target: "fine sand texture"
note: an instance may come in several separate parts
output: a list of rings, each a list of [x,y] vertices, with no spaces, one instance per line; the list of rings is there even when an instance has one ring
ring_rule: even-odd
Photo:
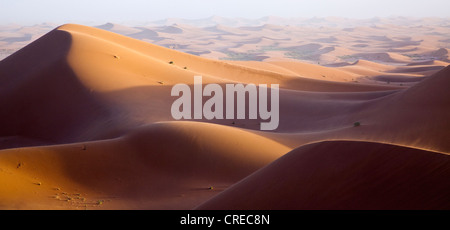
[[[186,24],[156,25],[133,27],[110,24],[94,27],[71,24],[61,25],[0,60],[0,209],[305,209],[450,209],[450,119],[450,71],[447,48],[439,47],[442,36],[450,32],[438,22],[427,29],[418,27],[415,34],[408,34],[406,24],[388,26],[390,21],[384,21],[380,27],[346,23],[354,27],[330,29],[328,35],[318,27],[286,26],[275,25],[278,18],[266,18],[265,24],[250,26],[205,25],[201,27]],[[217,119],[175,120],[171,114],[171,105],[178,98],[170,95],[173,85],[184,83],[192,87],[195,76],[202,76],[202,84],[216,83],[224,89],[226,84],[279,84],[279,127],[270,131],[260,131],[261,119]],[[43,33],[40,29],[22,31],[6,28],[15,39],[0,39],[1,44],[23,42],[19,35],[26,32],[33,34]],[[203,32],[204,37],[183,48],[169,47],[169,41],[188,42],[189,36]],[[232,53],[262,49],[251,57]],[[373,35],[383,29],[397,31],[389,35]],[[300,33],[305,35],[301,43],[297,41]],[[209,56],[199,48],[212,50]],[[329,26],[331,18],[322,22]],[[292,30],[290,35],[281,31]]]

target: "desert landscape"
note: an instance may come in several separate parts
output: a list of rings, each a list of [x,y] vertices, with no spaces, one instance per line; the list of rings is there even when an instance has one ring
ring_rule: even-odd
[[[384,209],[450,209],[450,66],[450,20],[441,18],[411,18],[399,17],[363,19],[350,19],[335,17],[313,18],[298,18],[266,17],[258,19],[224,18],[217,16],[199,20],[169,19],[136,26],[108,23],[99,25],[59,24],[48,23],[26,26],[12,24],[0,25],[0,187],[0,209],[77,210],[108,209],[114,210],[157,209],[239,210]],[[279,125],[276,130],[260,131],[261,119],[219,119],[175,120],[171,114],[171,106],[176,97],[171,96],[172,86],[182,83],[193,86],[193,76],[202,76],[203,84],[279,84]]]

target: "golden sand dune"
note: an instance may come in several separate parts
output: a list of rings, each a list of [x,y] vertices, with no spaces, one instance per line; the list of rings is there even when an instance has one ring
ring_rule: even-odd
[[[361,20],[331,17],[327,18],[294,18],[288,19],[268,17],[252,20],[218,18],[213,17],[202,20],[193,20],[171,19],[149,23],[140,23],[140,26],[121,25],[116,23],[106,23],[95,27],[99,28],[184,52],[215,59],[249,61],[247,60],[260,61],[301,60],[308,63],[325,65],[329,65],[341,62],[353,62],[361,59],[391,64],[397,64],[438,60],[448,62],[448,47],[450,31],[445,18],[378,18]],[[28,44],[55,27],[50,24],[41,24],[32,26],[6,25],[0,25],[0,58],[4,58],[18,49]]]
[[[96,28],[67,24],[57,28],[0,62],[0,156],[0,179],[6,183],[0,189],[0,209],[190,209],[204,203],[200,208],[265,208],[269,209],[374,208],[449,208],[444,191],[450,146],[447,138],[449,127],[449,68],[444,61],[439,61],[393,65],[360,60],[335,67],[291,61],[252,62],[215,60],[174,50]],[[172,86],[179,83],[191,85],[195,75],[202,75],[203,84],[216,83],[223,87],[228,83],[280,84],[280,124],[275,131],[260,131],[260,119],[201,119],[194,121],[174,121],[170,112],[174,97],[170,96]],[[188,26],[159,27],[158,34],[191,34]],[[253,31],[279,31],[283,27],[261,26]],[[301,49],[321,50],[322,46],[308,44]],[[124,27],[106,24],[105,28],[127,31]],[[260,201],[278,192],[287,196]],[[232,29],[217,27],[209,29],[215,33]],[[418,181],[411,180],[421,172],[425,173]],[[389,37],[376,37],[375,40],[390,41]],[[257,187],[266,192],[254,194]],[[321,199],[308,199],[312,193]],[[331,38],[321,42],[334,42]],[[129,29],[130,34],[140,33]],[[381,202],[381,195],[387,199]]]
[[[231,82],[280,84],[280,88],[313,91],[365,91],[398,89],[398,87],[326,81],[317,76],[317,72],[331,73],[329,78],[344,81],[348,75],[329,68],[299,63],[298,71],[291,74],[250,67],[203,58],[179,52],[94,28],[74,25],[65,25],[55,30],[6,59],[0,64],[0,68],[5,82],[2,86],[2,104],[6,109],[1,112],[3,117],[9,121],[2,130],[2,136],[21,136],[39,139],[53,143],[63,143],[69,141],[91,140],[107,138],[119,134],[121,129],[129,129],[128,123],[140,124],[150,121],[170,120],[170,86],[179,83],[193,84],[193,75],[203,75],[203,83],[226,83]],[[299,73],[300,67],[304,67],[304,73]],[[134,116],[126,115],[129,109]],[[22,66],[31,66],[24,71]],[[285,63],[292,67],[296,63]],[[32,99],[35,103],[27,104]],[[40,57],[45,53],[45,58]]]
[[[140,128],[120,138],[110,140],[61,145],[3,150],[0,155],[1,168],[0,179],[9,186],[2,186],[0,193],[2,198],[1,209],[7,209],[83,209],[87,208],[126,209],[132,208],[143,209],[170,209],[191,208],[258,169],[270,163],[291,149],[269,139],[238,129],[203,123],[185,122],[170,122],[168,123],[159,123]],[[104,206],[96,203],[100,200],[105,200]]]

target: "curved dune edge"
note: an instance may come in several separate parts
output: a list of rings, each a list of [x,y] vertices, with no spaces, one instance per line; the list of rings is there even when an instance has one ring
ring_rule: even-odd
[[[0,189],[0,209],[189,209],[260,168],[268,164],[291,149],[261,136],[234,128],[211,124],[188,122],[156,123],[139,129],[123,137],[110,140],[40,147],[19,148],[0,151],[0,177],[3,184]],[[97,204],[101,199],[104,204]]]
[[[117,34],[95,28],[72,24],[66,24],[57,29],[71,33],[73,41],[71,49],[68,55],[68,61],[78,76],[83,76],[82,80],[87,87],[100,88],[102,92],[139,85],[158,85],[162,80],[166,86],[181,83],[192,83],[193,75],[204,75],[204,83],[223,83],[227,82],[280,84],[280,88],[311,91],[333,91],[340,92],[390,90],[401,88],[397,86],[365,84],[358,84],[351,82],[342,82],[341,78],[350,78],[348,73],[335,69],[308,64],[293,62],[306,67],[301,75],[295,75],[284,72],[273,71],[262,68],[255,68],[231,62],[219,61],[196,56],[155,45]],[[313,70],[325,70],[333,76],[334,81],[327,81],[320,76]],[[100,67],[93,71],[92,65]]]
[[[91,27],[69,24],[57,28],[4,60],[0,64],[0,72],[5,83],[0,86],[0,105],[4,108],[0,112],[0,119],[7,121],[3,125],[0,134],[7,140],[16,139],[26,141],[31,140],[29,144],[38,143],[56,144],[108,139],[122,135],[134,127],[163,120],[171,120],[167,100],[174,100],[170,96],[170,86],[176,83],[192,84],[194,75],[204,75],[203,83],[226,83],[238,81],[244,83],[278,83],[283,87],[299,90],[327,92],[357,92],[399,89],[397,87],[326,81],[280,74],[203,58],[183,53]],[[0,143],[2,148],[18,147],[18,144]],[[26,104],[22,101],[30,101],[34,103]],[[52,100],[52,104],[45,103]]]
[[[433,152],[379,143],[347,141],[327,141],[300,147],[294,150],[242,180],[217,196],[197,207],[197,209],[265,209],[375,209],[449,209],[450,199],[447,192],[450,187],[450,156]]]
[[[277,185],[284,189],[278,194],[285,194],[294,201],[291,206],[283,199],[257,203],[256,208],[266,209],[332,209],[399,208],[412,209],[445,208],[449,203],[441,195],[447,188],[432,190],[423,189],[412,195],[401,197],[403,190],[413,189],[426,183],[415,169],[421,169],[428,181],[437,181],[443,186],[449,185],[441,180],[447,173],[447,155],[450,150],[448,139],[450,110],[449,91],[450,67],[445,68],[409,88],[383,84],[364,84],[348,81],[362,73],[375,76],[387,72],[407,72],[413,76],[434,72],[439,68],[419,65],[397,68],[365,61],[360,61],[347,67],[333,68],[294,62],[269,62],[265,63],[217,61],[183,53],[98,29],[76,25],[64,25],[0,62],[0,120],[0,148],[17,148],[0,150],[0,178],[7,186],[0,186],[0,209],[191,209],[213,197],[203,205],[213,204],[222,197],[236,197],[228,204],[246,208],[247,201],[237,205],[233,201],[255,194],[255,201],[267,193],[258,194],[253,186],[277,195]],[[202,120],[198,122],[170,121],[171,87],[177,83],[192,84],[193,75],[203,75],[203,83],[280,83],[280,128],[273,132],[259,131],[259,120]],[[251,189],[241,185],[243,181],[227,190],[233,184],[250,175],[249,180],[279,161],[284,162],[282,169],[274,169],[267,177],[271,180],[256,179]],[[326,175],[341,176],[331,181],[335,192],[327,190],[328,179],[319,178],[317,184],[309,179],[323,174],[316,170],[322,167]],[[307,192],[330,195],[321,200],[301,200],[291,190],[304,192],[303,197],[314,196]],[[305,169],[311,177],[305,178],[296,173],[293,178],[282,173]],[[382,201],[368,198],[383,193],[391,200]],[[304,190],[296,181],[302,181],[315,190]],[[382,190],[366,191],[364,187],[373,188],[372,184],[380,186]],[[423,193],[436,199],[424,203]],[[417,184],[409,178],[409,172],[418,177]],[[368,179],[351,177],[351,175],[368,175]],[[48,146],[24,148],[28,145],[44,145]],[[399,182],[396,187],[386,177]],[[357,203],[349,198],[355,192]],[[409,207],[405,202],[409,199],[413,202]],[[243,193],[233,189],[241,186]],[[220,201],[213,209],[222,207]],[[434,158],[444,159],[439,164]],[[354,127],[354,122],[360,122],[360,126]],[[436,66],[445,62],[432,62]],[[283,155],[298,146],[293,152]]]

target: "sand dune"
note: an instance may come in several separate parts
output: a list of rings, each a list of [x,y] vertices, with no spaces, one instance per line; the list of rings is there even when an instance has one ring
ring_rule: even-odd
[[[106,23],[106,24],[98,26],[96,26],[97,28],[121,34],[129,35],[141,32],[138,28],[134,28],[121,25],[117,24],[110,23]]]
[[[9,203],[0,203],[1,209],[35,209],[82,209],[86,208],[127,209],[131,208],[145,209],[150,207],[154,209],[168,209],[191,208],[203,200],[211,197],[219,191],[279,157],[290,149],[271,140],[234,128],[228,128],[216,125],[188,122],[160,123],[138,129],[121,138],[104,141],[89,142],[34,148],[11,149],[1,151],[0,158],[2,164],[1,179],[9,185],[1,187],[0,192],[3,201],[9,200]],[[104,206],[96,204],[98,200],[105,200]],[[213,136],[209,133],[220,134]],[[211,185],[214,189],[210,190]]]
[[[371,20],[360,20],[331,17],[323,18],[296,18],[286,19],[275,17],[267,17],[253,20],[213,17],[196,20],[170,19],[133,26],[122,25],[115,23],[106,23],[95,27],[135,38],[188,53],[195,47],[195,53],[204,57],[227,60],[249,61],[274,60],[299,60],[313,64],[329,65],[339,62],[354,62],[361,59],[387,64],[397,64],[437,60],[448,62],[448,41],[449,31],[445,19],[413,18],[378,18]],[[11,25],[0,25],[0,40],[5,39],[12,41],[4,44],[0,42],[1,46],[15,51],[29,43],[55,27],[48,24],[43,24],[30,27],[23,27]],[[16,38],[25,38],[31,34],[32,38],[23,42]],[[308,44],[312,44],[319,49],[307,49]],[[13,52],[4,52],[0,58],[4,58]],[[216,52],[222,55],[207,55],[212,52]],[[267,39],[272,41],[259,42],[261,39]],[[203,45],[206,41],[212,42],[207,45]]]
[[[324,67],[298,63],[274,63],[280,66],[286,65],[297,66],[297,71],[305,70],[301,76],[265,70],[257,67],[253,68],[201,58],[156,46],[111,33],[82,26],[66,25],[50,33],[6,59],[0,64],[1,72],[11,79],[5,79],[8,84],[4,85],[2,105],[6,108],[1,116],[9,121],[2,130],[2,136],[21,136],[46,140],[50,143],[61,143],[69,141],[83,141],[101,139],[120,134],[122,129],[128,129],[130,124],[136,125],[151,121],[170,120],[170,104],[161,103],[171,99],[169,86],[178,83],[192,84],[192,75],[204,75],[203,83],[223,83],[236,81],[247,83],[259,82],[280,84],[282,88],[313,91],[355,91],[396,89],[395,87],[324,81],[322,76],[317,76],[318,69],[324,74],[330,73],[331,80],[345,79],[343,73]],[[133,87],[148,88],[157,88],[145,91],[146,96],[128,98],[137,93],[132,93],[118,97],[116,92]],[[128,106],[133,110],[152,111],[136,114],[132,117],[124,115]],[[46,51],[46,60],[38,63],[34,61]],[[53,95],[66,95],[56,100],[52,99],[52,104],[46,104]],[[21,66],[34,65],[28,72],[23,72]],[[19,102],[37,100],[30,107]],[[49,46],[58,40],[59,46]],[[128,44],[126,49],[120,43]],[[165,100],[151,100],[155,97]],[[173,61],[172,66],[168,61]]]
[[[200,209],[448,209],[450,204],[447,196],[450,147],[447,136],[450,129],[449,90],[450,69],[446,60],[420,60],[376,47],[336,48],[332,47],[353,35],[333,35],[333,33],[374,31],[384,27],[356,27],[350,30],[335,28],[325,37],[318,37],[304,32],[321,32],[318,28],[292,28],[290,38],[282,33],[288,26],[266,24],[233,28],[218,26],[201,29],[181,24],[130,28],[114,24],[106,24],[96,28],[72,24],[60,26],[4,59],[0,63],[0,176],[5,185],[0,188],[0,209],[190,209],[196,207]],[[223,87],[228,83],[280,84],[280,124],[275,131],[259,131],[260,119],[201,119],[194,121],[177,121],[172,118],[170,108],[175,98],[169,95],[173,85],[180,83],[192,85],[194,75],[202,75],[203,84],[216,83]],[[371,37],[353,37],[360,43],[400,46],[399,41],[415,40],[401,35],[405,25],[398,25],[396,34]],[[194,52],[201,52],[201,46],[209,47],[210,59],[133,38],[154,39]],[[200,31],[208,31],[200,45],[178,40],[182,36],[193,36]],[[252,58],[269,56],[262,61],[241,61],[246,49],[262,49],[251,53]],[[320,65],[315,61],[301,62],[295,59],[302,57],[334,61],[329,65]],[[292,39],[302,32],[306,39],[299,43]],[[331,23],[331,19],[317,19],[309,23]],[[235,52],[232,60],[218,60],[218,57],[230,56],[231,51]],[[367,55],[366,60],[341,55]],[[217,51],[214,46],[228,46],[225,50]],[[126,32],[130,37],[106,31]],[[281,20],[276,18],[265,18],[266,22]],[[283,55],[290,51],[289,61]],[[219,45],[215,36],[221,36]],[[234,42],[237,36],[243,42]],[[445,51],[438,51],[442,58]]]
[[[303,146],[285,155],[268,166],[263,168],[231,187],[227,190],[197,207],[199,209],[262,209],[266,210],[279,209],[353,209],[397,209],[401,210],[408,209],[422,210],[427,209],[448,209],[450,201],[446,191],[450,188],[448,178],[450,171],[450,157],[443,154],[415,149],[369,142],[329,141]],[[250,199],[247,194],[252,194]]]
[[[450,152],[450,147],[445,134],[450,127],[447,117],[450,112],[448,108],[448,92],[445,87],[448,76],[449,66],[439,72],[404,90],[354,93],[337,93],[323,92],[319,93],[297,92],[290,92],[286,95],[281,94],[282,101],[280,107],[286,122],[280,121],[280,128],[289,135],[278,134],[271,137],[291,147],[324,140],[345,140],[366,141],[392,144],[446,153]],[[359,122],[361,126],[353,127],[353,122]]]

